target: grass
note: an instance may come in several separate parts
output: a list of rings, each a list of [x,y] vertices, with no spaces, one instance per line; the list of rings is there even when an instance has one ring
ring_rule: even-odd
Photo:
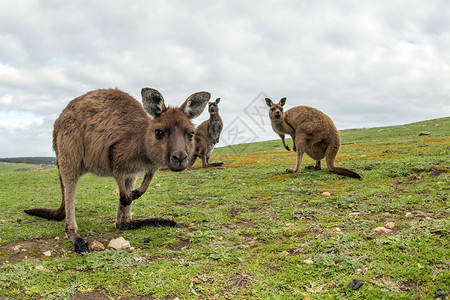
[[[81,256],[72,252],[72,244],[64,238],[64,222],[48,221],[23,214],[23,209],[34,207],[57,207],[60,202],[60,188],[56,169],[0,173],[0,206],[8,208],[0,210],[0,299],[133,299],[331,299],[433,299],[436,291],[450,292],[449,197],[449,172],[450,117],[401,126],[342,131],[341,136],[343,144],[335,164],[358,171],[364,180],[346,178],[323,171],[304,170],[300,175],[286,174],[284,170],[295,165],[295,155],[283,149],[280,140],[217,148],[211,161],[224,161],[224,168],[201,169],[199,162],[191,169],[177,174],[161,170],[155,177],[148,192],[133,204],[134,218],[154,216],[174,219],[185,227],[180,229],[168,228],[144,228],[123,232],[113,227],[118,198],[112,193],[116,186],[113,179],[86,175],[80,181],[77,192],[77,217],[79,232],[90,241],[95,239],[106,244],[108,240],[122,236],[132,244],[133,250],[91,252]],[[380,234],[373,230],[392,221],[396,225],[389,234]],[[358,291],[345,288],[353,279],[363,279],[364,284]],[[418,136],[419,131],[430,131],[432,135]],[[47,250],[51,251],[50,258],[42,255]],[[314,162],[307,157],[305,164]]]

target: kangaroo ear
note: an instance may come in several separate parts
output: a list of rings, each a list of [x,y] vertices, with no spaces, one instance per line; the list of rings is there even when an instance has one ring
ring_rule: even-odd
[[[215,101],[216,104],[219,104],[220,100],[220,98],[217,98]]]
[[[266,103],[269,107],[273,105],[273,103],[271,99],[269,98],[265,98],[265,101]]]
[[[191,119],[198,117],[201,114],[205,108],[211,96],[211,94],[207,92],[199,92],[193,94],[187,98],[185,102],[180,106],[180,109]]]
[[[143,105],[146,111],[153,117],[158,117],[163,112],[166,110],[166,105],[165,107],[164,99],[160,92],[154,89],[150,88],[143,88],[141,91]]]
[[[279,104],[282,106],[284,106],[286,102],[287,98],[285,97],[281,99],[280,100]]]

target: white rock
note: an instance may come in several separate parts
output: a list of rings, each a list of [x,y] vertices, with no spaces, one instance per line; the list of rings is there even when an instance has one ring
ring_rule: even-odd
[[[302,261],[307,264],[313,264],[314,263],[313,260],[307,260],[309,259]]]
[[[47,257],[51,257],[51,251],[49,250],[44,252],[43,251],[43,255]]]
[[[389,229],[393,229],[395,227],[395,223],[393,222],[386,222],[385,227],[385,228]]]
[[[36,266],[36,269],[40,271],[44,271],[45,270],[44,266],[40,265]]]
[[[331,193],[329,192],[323,192],[322,195],[325,196],[331,196]]]
[[[130,243],[123,238],[124,237],[119,237],[119,238],[111,240],[108,245],[108,247],[117,250],[121,250],[126,248],[130,248]]]
[[[384,233],[389,233],[393,231],[384,227],[378,227],[374,229],[375,232]]]
[[[94,251],[101,251],[105,250],[105,248],[103,244],[95,240],[91,242],[89,246],[89,250]]]

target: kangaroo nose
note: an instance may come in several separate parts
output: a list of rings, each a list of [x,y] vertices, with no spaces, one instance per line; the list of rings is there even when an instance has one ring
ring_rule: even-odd
[[[176,163],[182,164],[183,162],[187,160],[188,157],[186,152],[182,151],[178,151],[180,152],[176,152],[171,155],[171,160]]]

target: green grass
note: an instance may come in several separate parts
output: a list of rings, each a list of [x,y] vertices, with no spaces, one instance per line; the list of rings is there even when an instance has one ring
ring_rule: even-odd
[[[148,191],[132,205],[135,218],[155,216],[173,219],[186,227],[180,229],[168,228],[144,228],[128,231],[121,231],[113,228],[118,199],[113,193],[116,185],[113,179],[85,175],[78,184],[76,212],[79,232],[90,241],[94,239],[104,242],[122,236],[130,242],[135,250],[93,252],[81,256],[73,253],[71,243],[64,238],[64,222],[49,221],[25,215],[22,210],[33,207],[57,207],[60,202],[60,187],[56,168],[38,171],[0,173],[0,205],[6,209],[0,210],[0,270],[0,299],[55,299],[103,296],[113,299],[174,299],[351,299],[433,299],[436,291],[450,292],[450,267],[449,223],[450,117],[401,126],[341,131],[342,145],[336,164],[356,171],[363,176],[363,180],[346,178],[323,171],[304,170],[300,175],[286,174],[284,170],[295,165],[295,154],[284,150],[280,140],[218,148],[210,161],[224,161],[223,168],[201,169],[199,162],[190,170],[179,173],[161,171],[155,177]],[[378,234],[373,230],[389,221],[396,224],[390,234]],[[359,290],[349,290],[345,287],[354,279],[362,279],[365,283]],[[430,131],[432,135],[418,136],[419,131]],[[22,250],[15,254],[13,248],[18,244]],[[42,254],[51,249],[51,258]],[[310,158],[305,158],[305,164],[314,163]]]
[[[22,171],[26,171],[39,168],[39,166],[38,165],[22,163],[10,163],[0,162],[0,174],[5,173],[15,172]]]

